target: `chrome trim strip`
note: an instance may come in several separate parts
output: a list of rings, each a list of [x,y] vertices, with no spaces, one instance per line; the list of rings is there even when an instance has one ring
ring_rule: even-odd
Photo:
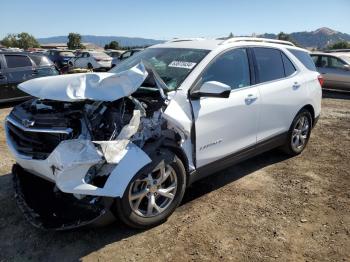
[[[6,120],[6,121],[10,122],[10,123],[26,132],[30,132],[45,133],[50,133],[67,134],[67,135],[69,134],[73,131],[71,128],[63,129],[46,129],[32,128],[28,128],[23,125],[20,123],[19,123],[11,117],[7,115]]]

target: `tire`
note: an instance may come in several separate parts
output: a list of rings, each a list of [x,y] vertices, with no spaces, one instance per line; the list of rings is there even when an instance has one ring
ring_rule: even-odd
[[[87,66],[88,68],[88,69],[92,70],[93,68],[92,64],[90,63],[89,62]]]
[[[123,222],[127,225],[134,228],[143,229],[153,227],[162,223],[171,215],[180,204],[184,194],[186,186],[186,172],[183,164],[179,158],[172,152],[163,149],[158,157],[152,161],[152,163],[141,170],[133,177],[126,189],[122,198],[116,199],[114,207],[112,209],[113,213]],[[158,169],[163,166],[165,167],[164,178],[168,174],[167,180],[160,185],[156,184],[159,188],[155,193],[154,190],[155,184],[146,182],[149,178],[148,174],[151,173],[153,179],[161,181],[162,176]],[[171,199],[162,195],[167,190],[173,185],[172,179],[176,181],[177,187],[170,193],[174,197]],[[144,189],[147,192],[145,196],[132,200],[132,198],[139,195],[139,191],[144,193]],[[157,207],[162,210],[160,211],[156,208],[151,207],[149,213],[149,205],[152,204],[152,198]]]
[[[305,148],[309,140],[311,132],[312,126],[312,117],[309,111],[303,108],[297,115],[294,119],[291,126],[287,136],[287,140],[284,146],[282,147],[283,151],[289,155],[294,156],[299,155]],[[303,122],[303,118],[305,122]]]

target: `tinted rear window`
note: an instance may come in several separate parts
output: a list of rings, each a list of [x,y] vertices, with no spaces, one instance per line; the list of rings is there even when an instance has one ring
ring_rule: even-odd
[[[24,67],[28,66],[32,66],[32,64],[30,60],[27,56],[21,55],[5,55],[5,57],[8,68]]]
[[[46,56],[34,55],[30,55],[31,58],[37,66],[49,66],[53,65],[51,61],[52,60],[49,60]]]
[[[308,69],[312,71],[317,71],[315,65],[314,61],[312,59],[309,54],[309,53],[299,50],[291,49],[287,49]]]
[[[282,60],[281,52],[279,50],[270,48],[254,48],[254,53],[256,58],[258,73],[259,82],[265,82],[283,78],[285,77],[283,61]]]

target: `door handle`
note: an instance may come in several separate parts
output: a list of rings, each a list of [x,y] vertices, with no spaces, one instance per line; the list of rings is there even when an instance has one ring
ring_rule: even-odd
[[[297,83],[299,82],[295,82],[293,85],[293,89],[295,90],[299,88],[300,88],[301,85]]]
[[[246,104],[248,105],[252,103],[256,100],[257,100],[257,96],[252,94],[249,94],[245,99]]]

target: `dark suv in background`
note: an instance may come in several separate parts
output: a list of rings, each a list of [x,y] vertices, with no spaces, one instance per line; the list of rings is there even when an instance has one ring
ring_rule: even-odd
[[[60,69],[68,64],[68,60],[69,60],[75,56],[73,52],[69,50],[49,50],[46,54],[49,59]]]
[[[0,102],[4,102],[18,100],[23,99],[30,96],[17,88],[17,85],[25,81],[35,78],[45,76],[55,75],[59,74],[53,62],[44,55],[40,54],[33,53],[15,52],[0,52]]]

